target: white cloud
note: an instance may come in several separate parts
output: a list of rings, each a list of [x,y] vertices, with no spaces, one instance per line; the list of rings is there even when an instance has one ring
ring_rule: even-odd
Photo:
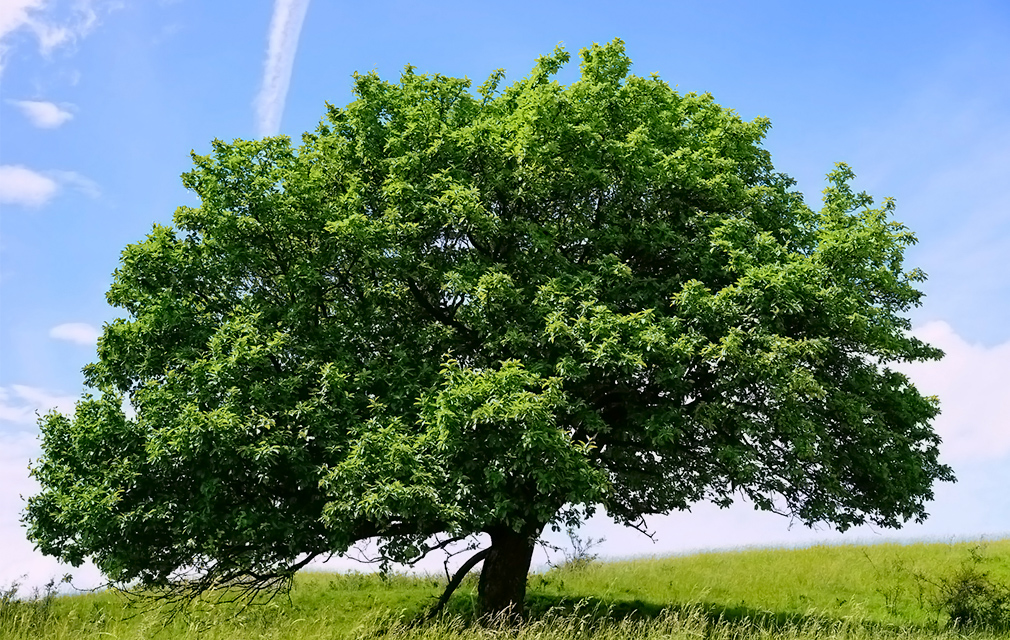
[[[255,102],[256,116],[258,132],[260,136],[276,135],[279,129],[290,81],[298,40],[310,0],[275,0],[273,16],[271,20],[262,88]]]
[[[45,4],[45,0],[6,0],[0,6],[0,39],[23,26],[29,24],[32,19],[32,14],[42,8]]]
[[[65,414],[72,413],[78,398],[74,396],[59,395],[51,391],[31,386],[14,384],[9,387],[0,387],[0,423],[4,422],[23,425],[31,425],[37,423],[37,415],[42,415],[53,409]]]
[[[942,454],[949,461],[975,461],[996,459],[1010,454],[1010,342],[991,347],[967,343],[946,322],[936,321],[915,329],[913,333],[922,340],[944,350],[947,355],[940,361],[905,365],[902,369],[913,381],[921,393],[939,396],[942,413],[935,422],[936,431],[943,437]]]
[[[0,165],[0,203],[7,204],[14,204],[32,207],[39,207],[47,203],[58,191],[58,183],[53,179],[19,165]]]
[[[65,323],[54,327],[50,330],[49,334],[52,338],[71,342],[82,345],[91,346],[95,344],[100,334],[96,328],[86,323]]]
[[[51,102],[24,100],[9,100],[8,102],[20,108],[24,114],[34,126],[41,128],[57,128],[74,117],[73,113]]]
[[[40,53],[44,56],[48,56],[57,48],[73,44],[90,33],[98,23],[99,10],[104,8],[110,10],[120,7],[122,3],[118,0],[75,0],[72,4],[51,0],[4,0],[0,5],[0,75],[3,71],[5,54],[10,47],[9,42],[11,34],[24,30],[30,32],[36,39]]]
[[[74,171],[52,170],[44,172],[38,172],[19,165],[0,165],[0,204],[13,204],[30,207],[40,207],[48,203],[59,191],[62,186],[70,186],[86,196],[95,198],[100,196],[100,189],[96,182]]]

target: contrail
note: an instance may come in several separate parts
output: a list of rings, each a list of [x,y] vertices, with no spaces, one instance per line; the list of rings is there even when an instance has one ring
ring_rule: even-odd
[[[288,90],[299,37],[310,0],[275,0],[274,9],[271,21],[262,87],[255,103],[257,129],[260,136],[270,136],[278,133]]]

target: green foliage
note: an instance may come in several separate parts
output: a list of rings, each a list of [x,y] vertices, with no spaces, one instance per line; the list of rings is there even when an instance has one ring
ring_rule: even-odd
[[[947,614],[951,625],[958,628],[979,627],[996,631],[1010,631],[1010,587],[1005,576],[1001,579],[993,575],[992,570],[986,567],[989,561],[980,545],[969,549],[968,558],[953,572],[935,579],[923,578],[936,588],[935,603],[942,612]],[[1003,563],[1004,574],[1009,564],[1005,557]]]
[[[942,587],[940,605],[949,616],[953,625],[961,627],[976,626],[1001,630],[1010,629],[1010,590],[1005,585],[992,582],[987,574],[969,570],[959,573],[945,580]]]
[[[128,316],[105,326],[95,363],[84,368],[90,388],[70,418],[52,412],[41,420],[43,454],[31,471],[42,487],[24,514],[30,537],[41,551],[77,565],[90,558],[113,582],[206,589],[228,582],[277,585],[312,557],[343,553],[360,539],[375,538],[386,561],[417,560],[431,536],[515,533],[530,545],[546,526],[569,527],[598,506],[624,524],[710,499],[724,506],[742,495],[761,508],[788,512],[804,523],[829,522],[841,529],[867,522],[888,528],[923,519],[934,482],[952,479],[930,425],[939,407],[890,364],[939,358],[942,353],[909,335],[906,311],[920,303],[922,272],[903,268],[902,255],[915,236],[891,218],[892,202],[878,206],[849,186],[854,174],[843,164],[830,173],[822,210],[810,210],[760,145],[769,121],[746,122],[707,95],[679,94],[657,77],[633,76],[621,41],[582,50],[581,78],[565,88],[552,78],[569,57],[561,48],[539,59],[529,76],[501,90],[498,71],[473,95],[469,80],[405,71],[397,83],[356,74],[354,103],[328,112],[297,148],[286,137],[214,143],[182,180],[201,200],[123,251],[107,300]]]

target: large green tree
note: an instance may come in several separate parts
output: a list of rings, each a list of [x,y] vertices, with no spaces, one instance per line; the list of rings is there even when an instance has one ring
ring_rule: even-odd
[[[32,467],[42,491],[27,501],[28,534],[42,552],[75,564],[91,558],[111,581],[152,586],[262,585],[286,579],[312,558],[342,553],[371,537],[387,561],[412,561],[446,539],[486,533],[478,597],[485,612],[521,607],[534,544],[546,527],[571,524],[600,504],[615,521],[630,524],[706,500],[725,505],[740,497],[811,524],[898,526],[924,517],[934,482],[954,479],[938,458],[937,399],[922,396],[891,364],[940,358],[941,352],[910,335],[906,311],[920,303],[922,273],[901,264],[913,233],[889,218],[894,205],[853,192],[845,165],[830,172],[821,211],[810,209],[760,145],[768,120],[746,122],[705,95],[679,94],[658,78],[633,76],[621,41],[582,50],[581,78],[566,88],[552,78],[569,57],[561,48],[538,60],[529,76],[501,90],[499,70],[474,93],[468,80],[405,71],[397,84],[356,74],[354,103],[329,108],[320,126],[295,149],[287,137],[214,144],[182,179],[201,204],[176,210],[173,227],[156,225],[146,240],[126,247],[107,298],[128,317],[107,324],[85,379],[95,394],[82,397],[72,418],[52,412],[41,419],[43,456]],[[136,415],[123,414],[124,396]]]

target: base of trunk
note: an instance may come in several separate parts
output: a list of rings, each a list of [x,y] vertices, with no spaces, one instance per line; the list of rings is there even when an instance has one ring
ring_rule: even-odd
[[[480,614],[486,616],[502,615],[519,616],[523,613],[526,583],[537,536],[507,530],[491,533],[491,546],[488,554],[484,560],[478,587],[478,599]]]

